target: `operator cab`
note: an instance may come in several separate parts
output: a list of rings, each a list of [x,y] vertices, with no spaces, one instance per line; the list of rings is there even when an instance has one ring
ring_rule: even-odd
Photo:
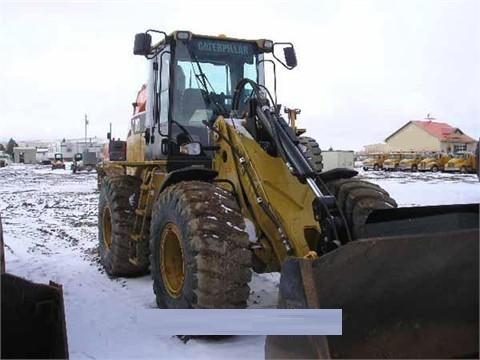
[[[147,96],[145,130],[145,160],[168,159],[168,171],[190,166],[211,167],[213,151],[213,141],[209,137],[210,132],[205,123],[212,124],[218,116],[231,117],[234,91],[241,79],[248,78],[264,86],[264,53],[272,51],[273,43],[267,40],[254,41],[233,39],[224,37],[212,37],[196,35],[185,31],[178,31],[168,36],[164,33],[160,32],[165,37],[157,45],[151,46],[151,36],[149,32],[136,35],[134,53],[140,55],[144,55],[150,60],[147,87]],[[241,95],[241,105],[246,103],[252,90],[245,86]]]

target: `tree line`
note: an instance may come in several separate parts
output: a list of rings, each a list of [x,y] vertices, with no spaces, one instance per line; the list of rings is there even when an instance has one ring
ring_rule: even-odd
[[[0,145],[0,151],[2,151],[10,155],[11,157],[13,154],[13,148],[18,146],[17,142],[12,138],[10,138],[10,139],[6,145],[5,147],[1,142]]]

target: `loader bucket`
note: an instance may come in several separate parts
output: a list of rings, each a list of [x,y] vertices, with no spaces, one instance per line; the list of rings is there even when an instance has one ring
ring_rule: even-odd
[[[62,287],[52,282],[48,285],[34,283],[4,272],[1,277],[1,358],[54,358],[63,359],[68,358],[68,350],[64,308]]]
[[[410,221],[405,209],[374,214],[375,219],[366,225],[365,232],[377,233],[377,236],[353,241],[317,259],[289,258],[282,265],[279,308],[342,308],[343,336],[268,336],[265,349],[266,358],[427,358],[478,357],[479,349],[479,250],[478,205],[450,206],[418,208],[410,211]],[[413,234],[408,229],[400,231],[401,235],[393,236],[393,224],[402,224],[415,229]],[[445,223],[437,226],[447,228],[451,231],[433,232],[431,225],[435,218]]]

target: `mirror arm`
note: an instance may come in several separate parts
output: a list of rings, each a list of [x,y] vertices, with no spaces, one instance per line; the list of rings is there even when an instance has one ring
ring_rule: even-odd
[[[273,44],[273,48],[272,53],[273,57],[283,66],[287,69],[290,70],[291,70],[296,66],[289,66],[275,55],[275,46],[278,45],[288,45],[293,48],[293,44],[289,42],[277,42]]]

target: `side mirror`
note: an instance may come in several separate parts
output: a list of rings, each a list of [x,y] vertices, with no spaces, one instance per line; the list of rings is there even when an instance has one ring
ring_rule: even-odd
[[[297,60],[294,48],[292,43],[274,43],[273,50],[273,54],[272,54],[275,59],[286,68],[290,70],[297,66]],[[283,55],[284,60],[280,59],[281,55],[278,52],[280,48],[283,49],[284,57]]]
[[[110,140],[111,140],[111,132],[107,132],[107,139]]]
[[[287,66],[292,69],[297,66],[297,60],[295,51],[293,46],[288,46],[290,47],[286,47],[282,50],[284,51],[285,59]]]
[[[134,55],[144,55],[144,56],[148,55],[151,51],[151,44],[152,38],[150,34],[144,33],[140,33],[135,35],[134,47],[133,51]]]

